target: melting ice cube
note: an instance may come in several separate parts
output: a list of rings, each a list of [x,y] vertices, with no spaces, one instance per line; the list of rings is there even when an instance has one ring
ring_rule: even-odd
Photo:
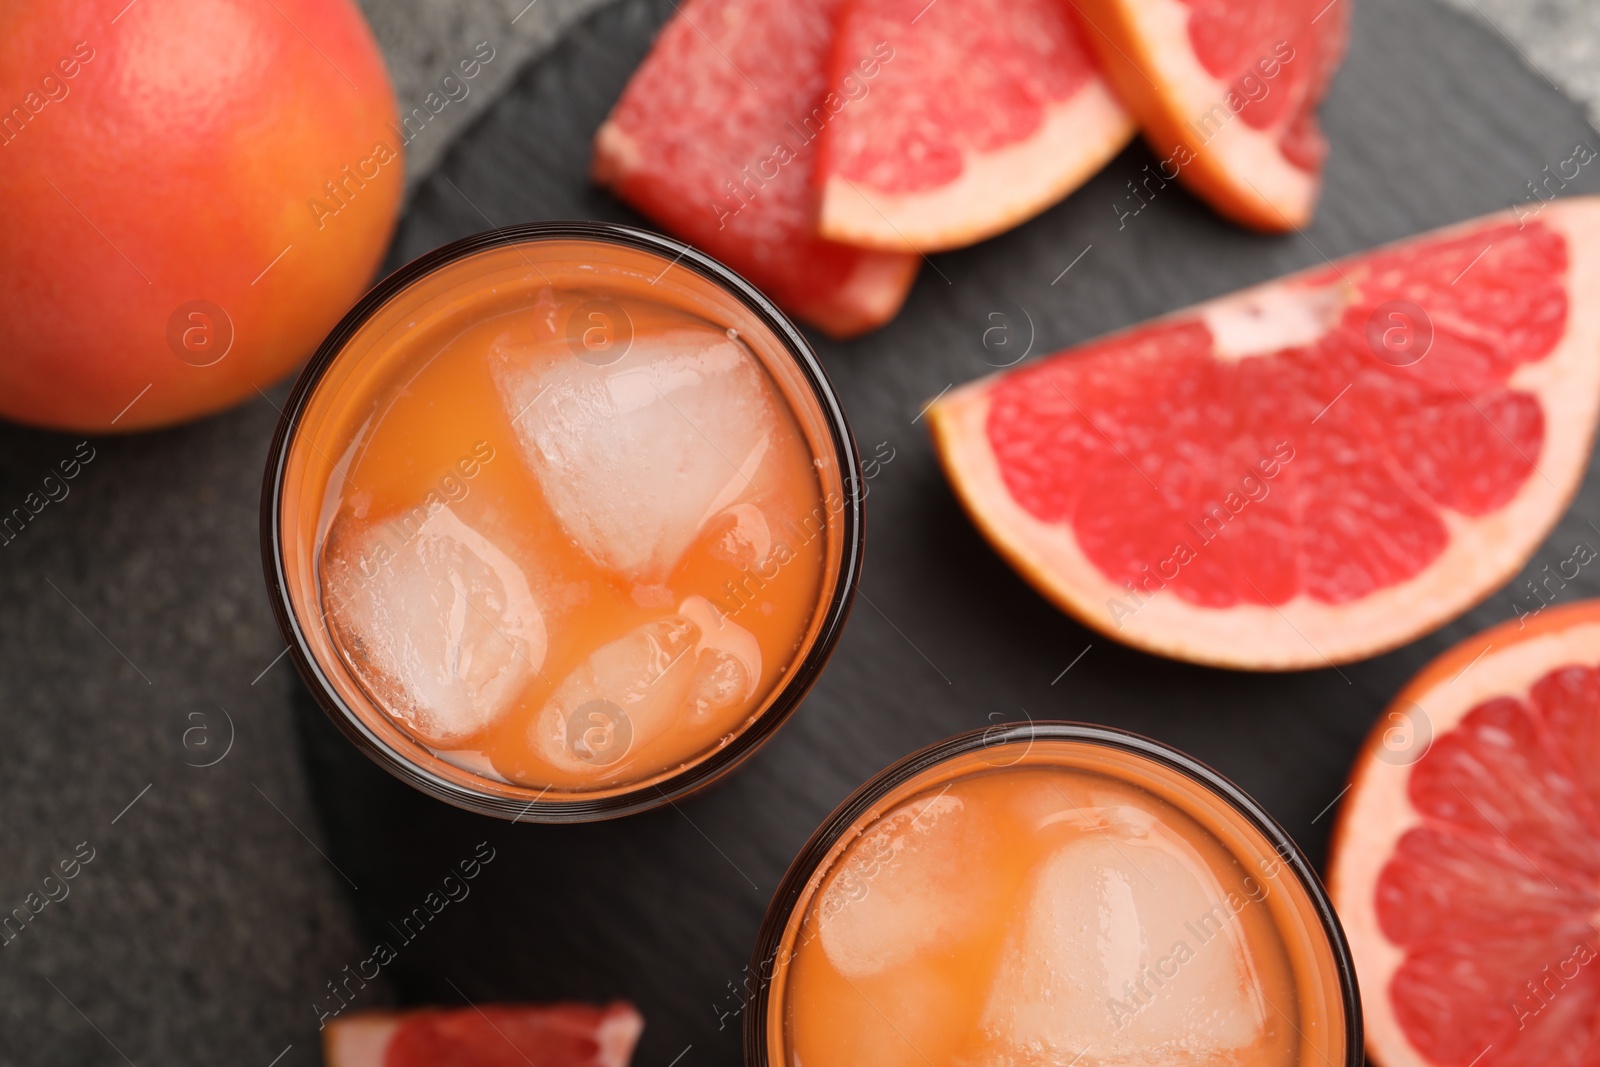
[[[738,503],[715,515],[710,523],[717,534],[711,550],[718,557],[751,567],[758,567],[765,563],[771,553],[773,542],[770,525],[762,509],[753,503]]]
[[[638,582],[659,582],[678,563],[709,519],[751,493],[776,420],[763,370],[742,343],[711,327],[681,326],[637,336],[621,361],[601,367],[576,358],[558,344],[493,356],[491,369],[515,427],[523,458],[537,477],[547,500],[568,533],[600,564]]]
[[[719,611],[704,597],[694,596],[686,599],[679,607],[680,614],[694,622],[700,631],[694,676],[691,682],[689,700],[693,722],[704,722],[718,712],[744,702],[755,694],[762,672],[762,659],[759,643],[752,634]]]
[[[660,735],[676,725],[700,725],[713,714],[748,700],[754,694],[761,676],[761,652],[754,636],[722,615],[703,596],[684,599],[676,614],[647,622],[618,639],[600,647],[558,685],[530,729],[534,745],[549,761],[567,770],[609,766],[623,759],[632,746]]]
[[[993,856],[991,830],[956,796],[917,797],[877,822],[845,855],[823,890],[817,913],[821,944],[830,963],[848,978],[867,976],[904,963],[928,947],[960,937],[980,914],[994,905],[988,880],[982,877]]]
[[[538,671],[548,649],[545,623],[523,570],[500,548],[462,521],[448,506],[440,506],[420,522],[366,523],[346,515],[337,520],[329,536],[323,562],[324,598],[329,624],[351,666],[384,709],[424,742],[446,748],[477,732],[508,710]]]
[[[1261,907],[1258,903],[1228,897],[1203,860],[1179,840],[1154,827],[1148,833],[1124,837],[1103,829],[1075,836],[1041,865],[1001,960],[984,1012],[983,1026],[996,1062],[1068,1062],[1082,1054],[1082,1065],[1134,1063],[1147,1064],[1234,1063],[1234,1055],[1255,1043],[1269,1023],[1236,917],[1238,907]]]
[[[697,666],[693,653],[701,633],[696,623],[679,614],[646,623],[596,650],[557,686],[530,728],[531,742],[544,757],[560,768],[576,771],[612,765],[622,760],[633,745],[662,734],[683,707]]]

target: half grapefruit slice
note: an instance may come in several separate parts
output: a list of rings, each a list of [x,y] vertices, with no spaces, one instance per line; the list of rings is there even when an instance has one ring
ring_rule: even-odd
[[[822,191],[820,230],[825,237],[867,247],[928,252],[964,246],[1004,231],[1049,207],[1099,171],[1133,137],[1133,120],[1113,96],[1066,0],[882,0],[845,0],[833,53],[833,79],[846,98],[824,133],[818,175]]]
[[[1315,112],[1344,53],[1351,0],[1070,0],[1078,9],[1112,84],[1138,121],[1160,161],[1161,179],[1180,178],[1224,216],[1261,231],[1281,231],[1306,226],[1313,214],[1326,147]]]
[[[582,1004],[523,1005],[488,1005],[451,1010],[425,1009],[406,1012],[367,1012],[337,1017],[324,1027],[324,1050],[327,1067],[439,1067],[466,1063],[479,1067],[522,1067],[531,1062],[543,1067],[627,1067],[644,1022],[632,1006],[618,1002],[603,1008]]]
[[[1369,1051],[1382,1067],[1558,1067],[1594,1062],[1600,1046],[1600,736],[1600,601],[1583,601],[1514,620],[1465,641],[1432,663],[1398,697],[1358,757],[1334,836],[1329,871],[1330,892],[1351,944],[1361,989]]]
[[[817,139],[839,97],[827,80],[837,0],[686,0],[663,30],[596,137],[592,175],[644,214],[733,268],[791,313],[837,338],[858,334],[886,323],[904,302],[920,263],[916,255],[867,251],[816,237],[818,198],[812,182]]]
[[[974,520],[1018,570],[1063,609],[1120,641],[1177,658],[1248,669],[1299,669],[1359,659],[1405,642],[1461,613],[1518,570],[1564,510],[1586,467],[1600,402],[1600,278],[1600,198],[1558,201],[1521,226],[1507,214],[1491,216],[1232,295],[963,387],[930,408],[929,421],[946,473]]]

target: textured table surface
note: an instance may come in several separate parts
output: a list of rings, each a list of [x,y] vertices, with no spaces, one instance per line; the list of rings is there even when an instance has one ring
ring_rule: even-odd
[[[39,1064],[317,1064],[316,1003],[480,841],[496,851],[466,900],[449,906],[358,999],[357,1006],[534,997],[631,997],[648,1016],[640,1067],[737,1063],[741,973],[769,894],[806,835],[857,784],[906,751],[951,733],[1021,716],[1085,718],[1146,732],[1199,755],[1258,796],[1318,860],[1353,748],[1398,686],[1433,654],[1477,628],[1511,616],[1521,578],[1439,633],[1365,664],[1285,676],[1240,675],[1157,660],[1107,643],[1054,612],[987,549],[944,486],[917,415],[927,397],[987,370],[981,339],[993,312],[1031,318],[1038,353],[1297,267],[1509,204],[1539,172],[1594,136],[1580,108],[1561,98],[1492,28],[1422,0],[1365,0],[1355,11],[1353,49],[1325,113],[1334,149],[1324,210],[1303,239],[1248,236],[1174,189],[1119,232],[1113,203],[1150,156],[1136,146],[1071,199],[1023,228],[976,248],[935,258],[895,324],[855,343],[818,345],[866,452],[884,443],[895,455],[871,484],[864,592],[829,672],[791,724],[731,782],[676,809],[596,827],[512,827],[448,809],[398,785],[350,749],[300,694],[265,603],[257,544],[260,471],[284,389],[192,427],[98,442],[69,492],[0,552],[0,708],[9,738],[0,755],[0,908],[16,907],[85,842],[93,854],[62,901],[48,905],[0,954],[0,1062]],[[584,181],[586,143],[673,2],[624,0],[589,16],[461,135],[413,196],[390,265],[486,225],[557,217],[634,218]],[[0,504],[9,509],[79,447],[78,439],[0,426]],[[1600,481],[1594,477],[1528,571],[1567,557],[1579,539],[1600,547]],[[1561,596],[1600,593],[1600,580],[1585,572]]]
[[[1600,5],[1590,0],[1447,0],[1450,4],[1485,24],[1550,83],[1586,105],[1590,124],[1600,123]]]
[[[361,0],[363,8],[386,59],[401,118],[413,117],[413,139],[406,145],[407,187],[410,192],[436,167],[452,142],[514,84],[526,64],[549,48],[573,23],[610,0]],[[460,78],[460,62],[477,58],[480,72],[470,81]]]

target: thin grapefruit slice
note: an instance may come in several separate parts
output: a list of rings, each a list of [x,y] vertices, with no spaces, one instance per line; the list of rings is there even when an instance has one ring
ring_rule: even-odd
[[[1511,576],[1532,553],[1565,507],[1587,466],[1600,400],[1600,256],[1600,198],[1556,201],[1524,226],[1502,213],[1250,289],[963,387],[935,403],[928,416],[945,471],[976,523],[1020,572],[1063,609],[1118,640],[1177,658],[1250,669],[1299,669],[1355,660],[1403,643],[1459,614]]]
[[[816,237],[818,196],[812,182],[820,127],[827,124],[831,99],[827,67],[838,0],[685,0],[663,30],[596,137],[592,175],[651,219],[738,271],[789,312],[838,338],[859,334],[888,322],[904,302],[920,263],[916,255],[862,250]]]
[[[1078,9],[1109,78],[1161,160],[1159,181],[1180,178],[1226,217],[1260,230],[1283,231],[1307,225],[1315,209],[1326,146],[1315,112],[1344,53],[1351,0],[1070,0]]]
[[[820,230],[827,238],[868,247],[925,252],[960,247],[1004,231],[1042,211],[1081,185],[1127,144],[1135,131],[1131,118],[1111,92],[1066,0],[846,0],[834,45],[832,82],[843,90],[843,102],[824,132],[818,174],[822,195]]]
[[[523,1067],[530,1062],[542,1067],[627,1067],[644,1023],[632,1006],[618,1002],[602,1008],[581,1004],[523,1005],[486,1005],[452,1010],[424,1009],[406,1012],[369,1012],[337,1017],[323,1029],[325,1061],[331,1067]]]
[[[1600,628],[1600,601],[1582,601],[1516,619],[1469,639],[1433,662],[1401,693],[1361,751],[1334,835],[1328,883],[1356,962],[1370,1054],[1383,1067],[1561,1067],[1594,1062],[1600,1050]]]

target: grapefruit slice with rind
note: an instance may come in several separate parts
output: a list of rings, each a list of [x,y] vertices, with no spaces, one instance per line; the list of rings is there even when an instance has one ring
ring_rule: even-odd
[[[852,336],[880,326],[895,315],[910,289],[920,262],[916,255],[863,250],[816,237],[818,196],[812,181],[820,129],[831,118],[828,64],[838,0],[685,0],[663,30],[596,136],[592,175],[653,221],[733,268],[789,312],[836,337]]]
[[[1067,0],[885,0],[845,0],[834,45],[832,82],[843,94],[842,106],[824,131],[818,174],[822,195],[820,230],[825,238],[874,248],[928,252],[964,246],[1004,231],[1049,207],[1098,172],[1133,137],[1133,121],[1111,92]]]
[[[1344,53],[1351,0],[1072,0],[1109,78],[1160,159],[1160,176],[1145,183],[1182,180],[1224,216],[1256,229],[1283,232],[1309,223],[1317,200],[1326,145],[1315,112]]]
[[[974,520],[1007,559],[1058,606],[1119,641],[1177,658],[1246,669],[1296,669],[1348,662],[1401,644],[1456,616],[1516,573],[1563,511],[1587,466],[1600,400],[1600,262],[1600,198],[1557,200],[1521,225],[1507,213],[1491,216],[1250,289],[964,386],[935,403],[927,415],[947,475]]]
[[[604,1008],[583,1004],[520,1005],[485,1005],[451,1010],[423,1009],[406,1012],[366,1012],[342,1015],[327,1022],[322,1032],[327,1067],[438,1067],[469,1063],[477,1067],[523,1067],[530,1062],[543,1067],[627,1067],[644,1024],[635,1008],[619,1001]]]
[[[1382,1067],[1551,1067],[1594,1063],[1600,1042],[1600,601],[1581,601],[1519,618],[1471,638],[1434,661],[1398,695],[1359,755],[1333,838],[1328,884],[1356,961],[1370,1055]]]

